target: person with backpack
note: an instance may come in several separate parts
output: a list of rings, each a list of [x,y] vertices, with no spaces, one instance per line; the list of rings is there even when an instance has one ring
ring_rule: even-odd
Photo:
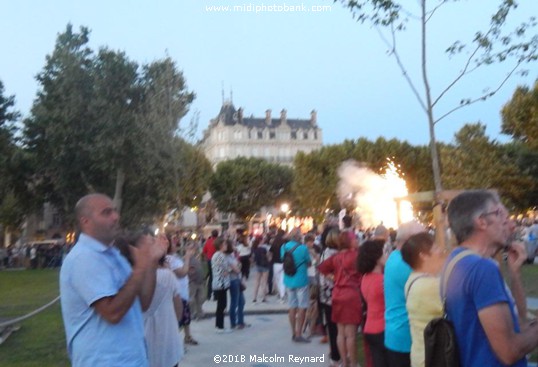
[[[258,236],[254,239],[252,249],[252,254],[254,261],[256,271],[256,275],[254,289],[254,296],[253,303],[257,303],[258,294],[262,298],[261,302],[267,302],[266,298],[267,292],[267,282],[269,271],[270,261],[270,257],[269,246],[262,241],[262,238]],[[261,290],[260,294],[257,293]]]
[[[282,246],[280,254],[283,261],[284,277],[284,282],[288,299],[289,310],[288,311],[289,320],[292,332],[292,341],[300,343],[310,343],[309,339],[303,337],[302,332],[302,327],[304,323],[306,312],[310,304],[309,285],[307,270],[311,263],[309,252],[307,246],[302,243],[302,236],[299,228],[294,228],[288,236],[289,242]]]
[[[515,227],[506,208],[496,193],[486,190],[474,190],[461,193],[450,202],[447,211],[449,225],[459,245],[448,256],[445,267],[463,251],[471,250],[472,254],[458,261],[447,278],[445,306],[448,318],[453,324],[458,347],[461,367],[482,366],[494,367],[499,366],[527,366],[526,355],[538,347],[538,323],[534,320],[528,320],[525,295],[521,278],[521,268],[527,257],[523,243],[511,240],[511,235]],[[495,254],[504,249],[507,254],[507,272],[511,281],[510,291],[503,279],[499,266],[492,258]],[[444,288],[444,279],[442,275],[441,282]]]

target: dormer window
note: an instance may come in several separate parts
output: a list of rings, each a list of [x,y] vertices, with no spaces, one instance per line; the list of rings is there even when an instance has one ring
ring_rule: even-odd
[[[261,130],[260,129],[257,133],[257,138],[259,139],[263,139],[263,131]]]
[[[291,134],[291,138],[292,140],[296,140],[297,138],[297,133],[296,131],[292,131]]]

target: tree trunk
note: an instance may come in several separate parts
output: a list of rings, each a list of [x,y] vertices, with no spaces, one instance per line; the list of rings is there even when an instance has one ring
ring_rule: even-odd
[[[446,242],[445,237],[446,230],[444,214],[442,207],[443,202],[441,201],[440,194],[443,190],[442,185],[440,167],[440,162],[435,135],[435,124],[433,114],[433,109],[430,86],[429,85],[427,70],[426,33],[426,0],[421,0],[422,18],[421,17],[422,33],[422,71],[426,100],[426,111],[428,119],[430,138],[430,150],[432,162],[432,169],[435,189],[434,200],[434,222],[436,230],[436,243],[444,248]]]
[[[11,240],[11,233],[8,226],[5,227],[4,236],[4,248],[5,248],[9,247]]]
[[[125,174],[123,168],[117,168],[116,182],[114,196],[113,201],[115,205],[118,212],[119,213],[121,213],[122,199],[123,192],[123,188],[125,181]]]

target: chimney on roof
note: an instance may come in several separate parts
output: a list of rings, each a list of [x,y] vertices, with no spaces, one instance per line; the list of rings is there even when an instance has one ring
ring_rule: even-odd
[[[317,123],[317,112],[315,109],[311,111],[311,118],[310,120],[313,125],[316,125]]]
[[[238,118],[238,122],[241,123],[242,123],[243,119],[243,109],[240,107],[237,112]]]
[[[271,109],[267,109],[266,112],[266,124],[269,125],[271,124]]]
[[[282,124],[285,124],[287,120],[287,113],[286,109],[282,109],[281,111],[280,118]]]

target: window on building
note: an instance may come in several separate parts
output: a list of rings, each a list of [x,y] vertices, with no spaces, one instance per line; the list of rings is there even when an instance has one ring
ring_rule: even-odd
[[[306,140],[308,139],[308,132],[303,132],[303,139]]]
[[[257,138],[259,139],[263,139],[263,130],[262,132],[261,130],[257,132]]]
[[[314,131],[314,139],[317,140],[318,139],[317,132],[318,131]]]
[[[296,131],[292,131],[291,134],[291,139],[296,140],[297,138],[297,133]]]
[[[249,128],[248,133],[248,139],[251,139],[252,137],[252,132]]]
[[[270,139],[274,139],[276,138],[276,134],[275,131],[270,131],[269,133],[269,137]]]

